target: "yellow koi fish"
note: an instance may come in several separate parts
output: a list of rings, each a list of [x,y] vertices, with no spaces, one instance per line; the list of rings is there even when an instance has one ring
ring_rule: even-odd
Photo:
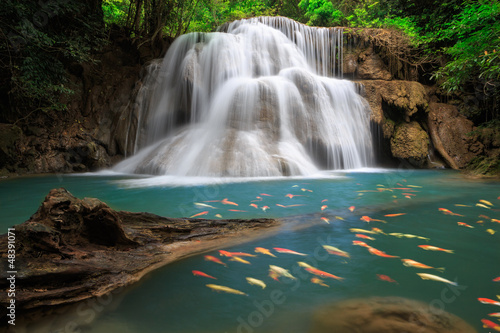
[[[335,247],[327,245],[322,245],[322,247],[330,254],[345,257],[350,258],[350,257],[349,253],[341,250]]]
[[[429,266],[421,263],[414,260],[408,259],[401,259],[403,263],[404,266],[409,267],[413,267],[423,269],[435,269],[441,272],[442,272],[446,269],[445,268],[441,267],[436,268],[436,267]]]
[[[259,253],[267,255],[274,257],[276,257],[275,255],[270,252],[270,250],[262,247],[257,247],[253,250],[257,253]]]
[[[249,284],[259,286],[263,288],[261,289],[265,289],[266,288],[266,284],[262,281],[261,280],[250,277],[246,277],[246,280]]]
[[[324,283],[324,281],[316,277],[312,277],[310,281],[315,284],[317,284],[324,287],[329,287],[329,285]]]
[[[428,241],[431,239],[429,238],[428,238],[416,235],[411,234],[395,233],[389,233],[388,235],[394,236],[398,238],[403,238],[401,237],[410,238],[415,238],[424,240]]]
[[[377,232],[363,229],[355,228],[352,228],[348,229],[352,232],[361,233],[373,234],[377,234]]]
[[[486,200],[482,200],[482,199],[478,201],[489,206],[493,206],[494,205],[490,202]]]
[[[477,203],[476,206],[488,209],[492,209],[490,207],[480,203]]]
[[[424,280],[432,280],[449,284],[456,286],[458,286],[458,284],[449,280],[443,278],[435,275],[424,273],[415,273],[418,275]]]
[[[487,229],[486,232],[491,233],[489,234],[493,235],[497,232],[495,230],[491,229]]]
[[[242,263],[247,264],[251,264],[250,262],[245,260],[241,258],[236,256],[232,256],[231,259],[228,260]]]
[[[248,296],[248,294],[238,290],[224,286],[212,284],[206,284],[207,287],[215,291],[220,292],[224,292],[239,295],[243,295]]]

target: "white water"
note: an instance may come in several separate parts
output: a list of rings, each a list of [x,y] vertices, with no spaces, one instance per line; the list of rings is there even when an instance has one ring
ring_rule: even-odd
[[[270,177],[284,175],[308,175],[317,173],[319,169],[351,169],[371,166],[373,157],[369,121],[370,111],[366,103],[356,92],[354,83],[328,76],[343,75],[336,59],[341,58],[342,32],[337,29],[311,28],[285,18],[273,18],[258,18],[233,22],[223,27],[224,32],[201,34],[194,33],[181,36],[172,44],[159,70],[153,72],[153,78],[149,77],[140,108],[138,131],[135,135],[136,154],[116,166],[115,171],[163,175],[192,176]]]

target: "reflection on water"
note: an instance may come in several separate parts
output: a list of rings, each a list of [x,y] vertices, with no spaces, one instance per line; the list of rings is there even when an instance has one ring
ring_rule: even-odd
[[[492,282],[500,273],[498,266],[500,251],[500,227],[496,219],[500,219],[500,183],[462,179],[457,173],[444,171],[409,171],[387,170],[383,172],[346,172],[342,176],[310,178],[281,178],[242,182],[214,182],[207,184],[142,186],[128,186],[137,179],[141,181],[149,179],[119,175],[51,176],[11,179],[0,182],[0,198],[3,230],[28,218],[51,188],[64,187],[78,197],[98,197],[116,210],[147,211],[166,216],[190,216],[207,210],[206,218],[261,217],[289,217],[279,233],[226,248],[221,250],[259,255],[255,257],[240,257],[249,262],[233,261],[215,251],[190,257],[164,267],[148,275],[137,284],[112,295],[44,316],[24,330],[17,326],[19,332],[177,332],[267,332],[314,331],[314,312],[335,302],[356,298],[396,296],[419,301],[462,318],[480,332],[488,332],[482,326],[481,319],[497,320],[487,314],[500,311],[498,306],[480,303],[477,298],[495,299],[500,293],[500,282]],[[213,291],[205,284],[214,284],[242,291],[249,296]],[[409,259],[433,267],[445,267],[444,271],[404,266],[402,259]],[[295,279],[282,276],[269,276],[269,265],[285,268]],[[425,273],[457,283],[458,287],[442,281],[421,279],[417,273]],[[323,245],[332,246],[347,253],[349,257],[327,252]],[[307,266],[343,278],[342,280],[312,273]],[[354,245],[353,241],[364,242],[367,246],[398,258],[385,257],[365,246]],[[247,283],[246,277],[262,280],[267,288]],[[225,263],[227,267],[204,259],[204,255],[212,255]],[[193,269],[217,278],[216,280],[192,274]],[[256,247],[267,249],[276,257],[255,252]],[[302,256],[274,248],[283,248],[306,254]],[[429,240],[409,236],[395,237],[394,233],[425,237]],[[439,249],[425,250],[418,245],[430,245]],[[203,203],[216,208],[200,206],[194,203]],[[288,220],[295,222],[295,227],[289,227]],[[369,217],[373,222],[365,222],[363,216]],[[362,229],[369,232],[353,231],[349,229]],[[239,206],[222,203],[232,201]],[[450,254],[440,249],[453,250]],[[360,238],[359,234],[372,238]]]

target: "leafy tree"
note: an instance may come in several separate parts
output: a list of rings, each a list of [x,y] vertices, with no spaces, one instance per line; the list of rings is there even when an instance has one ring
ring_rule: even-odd
[[[309,19],[307,23],[308,25],[317,26],[328,26],[341,25],[343,18],[343,13],[339,9],[335,9],[331,1],[325,0],[302,0],[298,5],[305,13],[305,17]]]

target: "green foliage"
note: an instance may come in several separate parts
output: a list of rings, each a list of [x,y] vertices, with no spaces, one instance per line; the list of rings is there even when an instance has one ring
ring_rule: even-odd
[[[130,0],[103,0],[102,7],[104,20],[107,25],[114,24],[120,25],[124,25],[126,22],[128,10],[130,6]]]
[[[327,0],[302,0],[298,5],[305,13],[305,17],[308,18],[307,24],[313,26],[330,26],[341,25],[344,19],[343,13],[338,9],[334,8],[333,3]]]

